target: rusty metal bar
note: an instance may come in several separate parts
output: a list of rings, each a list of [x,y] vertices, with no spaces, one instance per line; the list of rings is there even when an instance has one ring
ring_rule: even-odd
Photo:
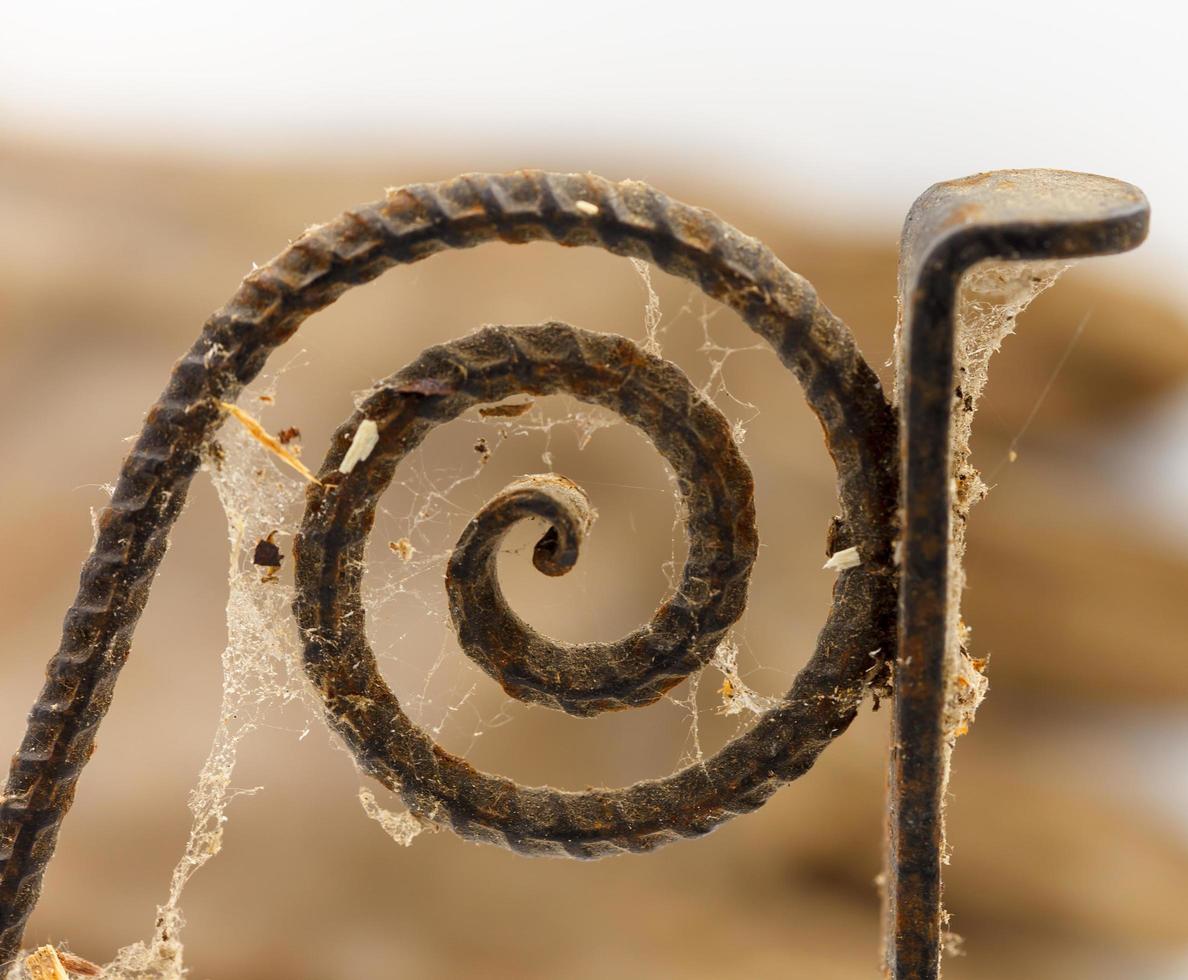
[[[1149,210],[1141,192],[1116,180],[1055,171],[1004,171],[934,186],[915,203],[905,225],[900,279],[905,347],[900,422],[848,330],[770,250],[711,215],[637,183],[528,171],[404,187],[309,231],[246,279],[176,367],[124,467],[95,544],[0,802],[0,969],[15,956],[82,770],[88,760],[166,543],[199,463],[237,395],[307,316],[387,269],[484,242],[549,241],[646,259],[734,309],[773,349],[804,389],[837,469],[841,513],[829,531],[829,553],[848,552],[815,653],[781,702],[712,758],[660,780],[580,793],[519,786],[446,753],[406,718],[377,671],[363,632],[357,579],[375,504],[403,455],[433,427],[471,406],[519,393],[564,391],[614,409],[647,431],[689,486],[691,585],[661,607],[652,626],[611,647],[558,648],[515,626],[510,611],[497,604],[492,554],[507,523],[534,512],[553,524],[535,551],[538,570],[558,575],[573,563],[586,516],[580,490],[554,474],[520,479],[476,516],[449,565],[451,612],[466,651],[515,696],[579,714],[650,702],[708,659],[718,639],[741,614],[755,546],[750,476],[721,419],[696,396],[679,370],[619,339],[558,324],[486,330],[431,350],[379,386],[333,438],[296,545],[298,596],[294,611],[306,637],[305,664],[328,718],[366,771],[403,794],[412,811],[468,837],[531,853],[594,857],[696,836],[763,804],[778,787],[804,773],[851,721],[871,689],[884,689],[890,649],[897,645],[887,853],[886,969],[893,978],[937,977],[942,937],[940,876],[945,752],[942,719],[951,670],[946,648],[951,514],[954,309],[962,274],[979,261],[1066,258],[1124,251],[1145,237]],[[365,426],[374,438],[370,449],[346,462]],[[894,564],[897,506],[903,515],[900,564]]]
[[[899,408],[903,515],[898,645],[895,681],[887,844],[885,950],[887,975],[897,979],[938,977],[942,940],[941,869],[945,739],[941,721],[952,664],[946,648],[950,529],[953,506],[951,429],[954,400],[955,307],[962,275],[977,262],[1072,258],[1121,252],[1139,245],[1147,234],[1149,210],[1144,194],[1129,184],[1097,176],[1050,170],[999,171],[933,186],[916,201],[906,219],[901,245],[900,292],[903,315],[903,389]]]

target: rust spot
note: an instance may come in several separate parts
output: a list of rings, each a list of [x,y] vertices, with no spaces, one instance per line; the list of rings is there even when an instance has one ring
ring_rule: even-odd
[[[982,203],[970,202],[953,208],[946,217],[941,226],[942,230],[969,224],[976,222],[985,216],[986,210]]]

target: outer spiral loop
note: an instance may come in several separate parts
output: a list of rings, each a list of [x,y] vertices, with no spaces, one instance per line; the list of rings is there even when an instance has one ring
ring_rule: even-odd
[[[891,561],[898,491],[895,420],[875,374],[863,359],[844,325],[820,303],[808,282],[788,270],[770,251],[705,211],[680,204],[640,182],[612,183],[592,175],[555,175],[528,171],[505,175],[469,175],[437,184],[408,186],[305,233],[277,257],[248,275],[228,304],[209,319],[193,348],[177,365],[122,468],[110,506],[100,515],[95,546],[82,571],[80,586],[0,803],[0,965],[15,953],[79,779],[131,645],[132,636],[204,448],[223,420],[219,402],[232,401],[309,315],[394,265],[412,263],[443,250],[496,241],[591,245],[652,262],[731,307],[766,340],[800,381],[836,464],[845,537],[857,548],[863,564],[840,574],[831,611],[814,655],[781,706],[704,765],[626,790],[574,797],[480,776],[405,730],[393,729],[382,746],[364,736],[377,728],[348,709],[364,705],[347,694],[330,699],[328,709],[366,767],[392,786],[399,780],[385,760],[401,751],[418,779],[404,789],[418,812],[441,815],[463,833],[525,849],[590,856],[624,848],[644,849],[675,837],[704,833],[723,818],[758,806],[781,781],[798,776],[851,720],[861,699],[872,651],[893,649],[896,580]],[[336,532],[340,552],[362,541],[368,530],[345,520]],[[361,670],[352,679],[360,694],[378,696]],[[429,786],[448,787],[452,809],[444,810]],[[391,477],[375,465],[367,477],[381,485]]]

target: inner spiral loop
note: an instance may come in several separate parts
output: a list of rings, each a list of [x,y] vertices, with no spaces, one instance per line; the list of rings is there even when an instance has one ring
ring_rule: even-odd
[[[492,327],[426,352],[413,364],[381,384],[338,433],[313,491],[296,549],[300,590],[296,608],[303,632],[318,639],[307,646],[307,659],[317,664],[349,655],[373,660],[365,635],[360,590],[366,532],[397,465],[435,427],[476,405],[518,394],[545,395],[564,392],[614,411],[643,430],[674,470],[687,519],[688,554],[675,593],[660,605],[650,623],[611,643],[564,644],[539,634],[509,607],[498,581],[497,558],[501,541],[517,522],[534,516],[551,526],[534,551],[534,562],[545,574],[560,575],[573,566],[592,514],[584,492],[566,478],[551,474],[521,478],[483,507],[463,532],[449,562],[446,579],[450,613],[463,651],[514,697],[583,716],[651,703],[710,660],[718,644],[745,609],[748,581],[757,550],[752,477],[733,440],[727,419],[694,388],[679,368],[640,349],[626,338],[583,331],[558,322],[529,327]],[[376,423],[380,439],[369,457],[346,474],[339,473],[341,450],[365,419]],[[316,575],[316,593],[306,590]]]
[[[676,593],[660,606],[651,622],[612,643],[563,644],[537,633],[508,606],[499,584],[496,562],[501,542],[517,521],[536,516],[551,526],[534,550],[534,565],[545,574],[560,575],[572,568],[592,516],[585,493],[570,481],[553,474],[521,478],[488,503],[463,532],[449,562],[446,579],[450,613],[462,649],[513,697],[583,716],[653,702],[692,671],[703,667],[745,606],[747,584],[757,548],[751,473],[731,440],[728,422],[694,390],[679,370],[618,337],[613,342],[554,323],[546,327],[516,331],[517,340],[531,336],[538,351],[575,338],[587,358],[596,358],[599,374],[620,376],[621,383],[602,386],[598,401],[643,428],[675,470],[681,490],[690,549]],[[567,383],[580,383],[580,373],[572,368]]]

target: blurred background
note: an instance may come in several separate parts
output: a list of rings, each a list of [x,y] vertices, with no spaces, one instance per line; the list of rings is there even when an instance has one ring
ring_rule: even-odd
[[[6,7],[0,50],[0,497],[0,746],[16,746],[91,539],[90,518],[173,363],[247,272],[311,225],[404,182],[527,166],[643,179],[760,237],[852,327],[869,361],[889,380],[898,226],[915,196],[933,182],[1000,167],[1050,166],[1109,174],[1142,186],[1154,205],[1151,241],[1130,255],[1080,264],[1032,305],[994,363],[973,446],[993,492],[972,514],[965,614],[992,688],[954,762],[946,900],[963,953],[946,961],[946,977],[1188,977],[1188,675],[1184,589],[1188,574],[1188,231],[1179,16],[1151,4],[705,6],[349,3],[43,4]],[[231,805],[222,853],[194,878],[183,900],[187,965],[199,977],[868,977],[878,975],[878,893],[888,712],[867,710],[806,777],[703,840],[594,864],[527,859],[431,833],[400,849],[359,807],[359,776],[320,723],[292,706],[244,742],[234,786],[265,788]],[[634,431],[548,398],[515,422],[469,418],[433,435],[390,493],[373,539],[371,632],[394,690],[449,749],[521,781],[579,788],[662,775],[735,734],[741,719],[720,714],[719,675],[652,707],[589,722],[512,704],[458,652],[443,618],[440,560],[476,509],[516,474],[552,468],[584,484],[601,516],[577,571],[542,582],[517,539],[503,561],[505,589],[524,618],[564,640],[612,639],[645,620],[666,593],[666,563],[682,558],[671,489],[661,460]],[[178,527],[25,940],[62,943],[95,962],[148,935],[189,830],[188,798],[218,719],[227,594],[227,524],[205,475]],[[314,469],[357,393],[428,346],[487,324],[557,319],[643,339],[647,290],[631,264],[605,254],[537,246],[485,248],[394,271],[313,318],[269,367],[283,368],[271,405],[250,394],[240,402],[274,431],[297,425],[305,460]],[[807,658],[830,600],[823,537],[836,505],[831,464],[796,384],[733,316],[657,271],[663,350],[745,430],[763,544],[739,638],[743,679],[763,695],[778,695]],[[410,564],[385,546],[405,536],[418,550]],[[297,510],[278,536],[287,554]]]

